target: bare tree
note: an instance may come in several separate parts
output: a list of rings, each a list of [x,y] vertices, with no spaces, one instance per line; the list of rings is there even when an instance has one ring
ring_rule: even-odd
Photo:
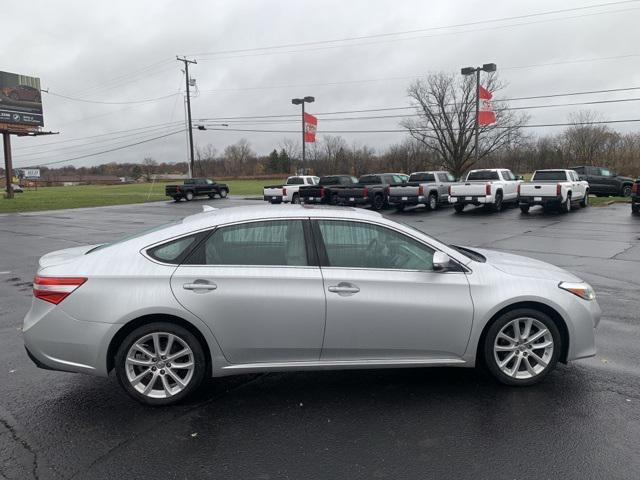
[[[196,149],[196,168],[201,176],[212,176],[212,173],[215,168],[214,163],[216,159],[217,149],[210,143],[203,147],[197,146]],[[193,175],[195,176],[195,172]]]
[[[236,143],[225,148],[224,152],[225,174],[236,174],[244,175],[253,174],[253,165],[250,165],[256,161],[256,154],[251,148],[250,143],[245,139],[241,139]]]
[[[150,182],[158,164],[152,157],[145,157],[143,160],[143,174],[147,182]]]
[[[475,79],[471,77],[442,73],[429,74],[425,80],[417,80],[408,88],[408,94],[416,109],[419,118],[403,121],[402,125],[408,130],[409,134],[439,156],[443,165],[458,177],[473,166],[475,162],[474,132],[475,118]],[[480,126],[479,160],[513,141],[521,132],[521,128],[527,120],[526,116],[517,114],[507,108],[506,102],[494,102],[497,120],[494,125]],[[496,92],[503,88],[495,74],[490,74],[485,82],[485,88],[492,92]]]
[[[591,165],[602,162],[603,157],[606,157],[611,148],[615,148],[619,135],[611,130],[608,126],[595,123],[603,120],[601,116],[596,112],[586,110],[574,113],[569,116],[570,121],[573,125],[565,130],[562,137],[566,156],[572,163]]]

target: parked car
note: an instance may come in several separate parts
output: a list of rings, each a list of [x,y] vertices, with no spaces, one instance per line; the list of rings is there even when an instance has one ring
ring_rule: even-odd
[[[164,405],[180,401],[194,391],[205,377],[275,371],[358,368],[445,366],[472,367],[482,362],[496,379],[508,385],[525,386],[539,382],[560,362],[596,355],[594,335],[601,313],[592,288],[572,273],[540,261],[500,252],[447,245],[413,228],[360,209],[301,206],[257,207],[231,207],[194,215],[177,222],[110,244],[76,247],[43,255],[33,285],[34,298],[21,330],[29,357],[40,367],[106,377],[112,369],[126,393],[145,404]]]
[[[450,173],[446,171],[413,172],[406,183],[392,184],[389,188],[389,204],[401,211],[407,206],[425,205],[430,210],[435,210],[440,204],[448,204],[449,199],[448,190],[449,186],[455,182],[455,177]]]
[[[285,185],[279,185],[265,186],[263,190],[263,199],[271,203],[292,203],[296,204],[300,203],[300,199],[299,190],[301,186],[308,185],[316,185],[320,178],[316,176],[304,176],[292,176],[288,177]]]
[[[408,181],[408,176],[404,174],[394,173],[382,173],[380,174],[369,174],[360,176],[356,185],[345,187],[341,187],[337,189],[338,199],[339,204],[353,206],[370,206],[375,210],[381,210],[388,205],[388,187],[392,184],[402,183]]]
[[[633,213],[640,214],[640,177],[635,180],[635,181],[632,187],[631,200],[631,207]]]
[[[580,206],[588,207],[589,185],[588,181],[580,180],[575,170],[561,169],[546,169],[535,171],[530,182],[520,183],[518,187],[518,199],[520,208],[523,213],[528,213],[531,206],[540,205],[545,209],[556,207],[565,214],[571,210],[572,203],[579,202]]]
[[[33,87],[25,85],[18,85],[14,87],[4,87],[2,90],[3,95],[15,101],[20,101],[41,102],[41,94],[39,90]]]
[[[589,184],[591,193],[597,196],[619,196],[630,197],[632,186],[634,182],[632,178],[618,175],[614,172],[605,167],[587,166],[570,167],[577,172],[581,180],[586,180]]]
[[[313,185],[301,186],[299,190],[300,199],[302,203],[310,204],[325,204],[338,205],[338,195],[336,187],[353,185],[357,183],[357,178],[349,175],[331,175],[320,177],[318,185]]]
[[[183,185],[167,185],[165,188],[165,195],[171,197],[177,202],[183,198],[187,201],[191,201],[198,196],[208,196],[213,199],[217,195],[221,198],[226,198],[229,192],[229,188],[227,184],[217,182],[211,179],[201,178],[191,178],[184,181]]]
[[[449,200],[454,206],[455,212],[460,213],[464,210],[465,206],[470,204],[477,206],[482,205],[495,211],[500,211],[505,203],[516,203],[518,199],[517,196],[517,186],[522,182],[521,178],[517,178],[510,170],[495,168],[493,169],[482,169],[469,171],[464,182],[454,184],[449,187]]]

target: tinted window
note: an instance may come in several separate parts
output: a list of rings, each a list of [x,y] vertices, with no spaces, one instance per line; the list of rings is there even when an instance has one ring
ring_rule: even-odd
[[[564,170],[558,170],[556,171],[537,171],[532,179],[534,181],[567,181],[567,176]]]
[[[322,177],[320,180],[320,185],[336,185],[340,184],[341,180],[340,177]]]
[[[198,255],[194,259],[190,258],[186,263],[195,264],[220,265],[257,265],[304,266],[308,265],[302,220],[279,220],[248,223],[218,228],[203,244]]]
[[[381,177],[377,175],[364,175],[359,178],[358,183],[371,185],[372,184],[381,184],[382,182]]]
[[[478,171],[473,171],[469,173],[467,177],[467,181],[476,181],[495,180],[499,180],[498,171],[482,170],[476,170]]]
[[[423,181],[433,182],[435,179],[434,175],[430,173],[415,173],[410,175],[409,180],[410,182]]]
[[[356,222],[323,220],[318,222],[323,239],[329,263],[333,267],[384,269],[428,270],[433,270],[432,260],[434,251],[428,247],[405,235],[381,226],[366,223]]]
[[[152,248],[147,250],[147,254],[154,259],[164,263],[179,264],[189,249],[195,244],[198,235],[191,235],[191,236],[180,238]]]
[[[292,177],[287,180],[287,184],[291,185],[304,184],[304,179],[300,177]]]
[[[580,174],[584,174],[585,170],[585,168],[583,167],[574,167],[573,170]]]
[[[613,176],[610,170],[605,168],[601,168],[599,174],[603,176]]]

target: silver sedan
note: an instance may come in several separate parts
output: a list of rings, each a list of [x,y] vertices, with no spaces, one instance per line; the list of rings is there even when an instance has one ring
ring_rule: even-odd
[[[543,262],[505,253],[447,245],[419,231],[364,210],[297,206],[243,207],[204,212],[115,243],[73,248],[43,255],[33,287],[34,301],[24,320],[24,339],[28,354],[39,367],[105,376],[113,369],[126,392],[141,402],[157,405],[176,403],[194,391],[204,378],[253,372],[325,369],[449,366],[472,367],[482,363],[497,380],[508,385],[531,385],[543,379],[558,363],[595,355],[594,331],[601,316],[592,287],[571,273]]]

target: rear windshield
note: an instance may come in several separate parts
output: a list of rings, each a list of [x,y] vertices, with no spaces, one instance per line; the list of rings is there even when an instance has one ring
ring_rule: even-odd
[[[287,184],[290,185],[304,184],[304,179],[300,177],[292,177],[287,180]]]
[[[339,177],[321,177],[319,183],[321,185],[339,185],[340,183],[341,178]]]
[[[410,182],[421,181],[427,181],[431,182],[435,181],[435,179],[434,174],[428,173],[415,173],[410,175],[409,180]]]
[[[567,181],[567,173],[563,170],[558,170],[556,171],[537,171],[532,178],[533,181]]]
[[[377,175],[364,175],[359,178],[358,183],[363,184],[381,184],[382,182],[381,177]]]
[[[158,231],[171,226],[178,224],[182,222],[182,220],[178,220],[164,224],[132,234],[128,235],[117,240],[116,241],[99,245],[88,251],[84,254],[89,254],[107,247],[114,245],[146,235],[153,232]]]
[[[485,170],[476,170],[478,171],[473,171],[469,173],[467,177],[467,181],[473,181],[478,180],[482,181],[487,180],[499,180],[499,176],[497,171]]]

